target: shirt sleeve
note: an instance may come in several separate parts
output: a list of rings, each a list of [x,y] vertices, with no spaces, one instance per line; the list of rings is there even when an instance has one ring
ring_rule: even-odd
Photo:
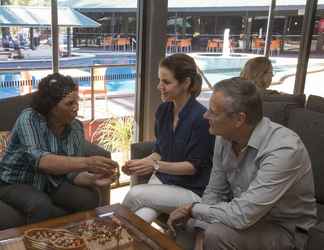
[[[237,229],[244,229],[249,227],[254,224],[271,210],[276,203],[296,181],[296,179],[302,178],[305,171],[310,171],[310,163],[305,149],[300,141],[295,147],[287,146],[279,148],[266,154],[261,160],[258,172],[255,178],[250,184],[249,188],[238,197],[232,199],[230,202],[222,201],[216,204],[199,204],[195,205],[192,211],[194,218],[210,223],[214,223],[219,222]],[[217,181],[224,183],[224,178],[223,173],[214,171],[212,176],[213,182],[208,185],[215,185],[214,188],[209,187],[209,192],[215,191],[220,193],[223,189],[223,185],[220,185]]]
[[[221,157],[222,148],[222,144],[219,137],[216,137],[215,142],[214,154],[213,159],[213,166],[210,177],[209,182],[204,192],[201,203],[210,205],[214,205],[219,202],[224,201],[229,202],[232,196],[229,182],[227,181],[226,174],[225,170],[222,169],[220,161]]]
[[[76,119],[73,122],[72,127],[74,134],[75,137],[77,137],[73,139],[74,143],[74,147],[76,148],[74,157],[75,156],[79,156],[83,157],[87,155],[87,154],[92,155],[92,153],[89,154],[89,150],[87,147],[87,145],[85,137],[84,130],[82,122]],[[75,177],[81,172],[75,172],[75,171],[66,174],[66,177],[69,182],[73,184]]]
[[[187,145],[185,150],[186,160],[190,162],[195,168],[198,171],[205,167],[211,167],[212,161],[213,149],[214,145],[215,137],[209,134],[209,126],[207,121],[201,116],[193,125],[189,143]]]
[[[18,136],[20,144],[24,147],[24,150],[30,163],[34,166],[35,170],[37,170],[39,166],[39,162],[41,157],[50,153],[47,148],[45,140],[44,135],[41,134],[42,129],[40,124],[41,122],[39,116],[30,111],[24,111],[19,117],[15,125],[14,132],[16,132]]]
[[[87,156],[89,148],[88,146],[87,148],[88,143],[86,141],[85,137],[85,133],[82,122],[76,119],[72,122],[71,129],[72,127],[73,136],[72,140],[74,144],[73,143],[75,150],[72,151],[74,151],[74,155],[72,156]]]

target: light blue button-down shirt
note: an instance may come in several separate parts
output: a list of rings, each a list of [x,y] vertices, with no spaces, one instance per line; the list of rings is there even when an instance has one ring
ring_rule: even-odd
[[[293,233],[296,227],[307,230],[316,223],[316,202],[314,196],[314,185],[311,164],[307,150],[298,135],[287,128],[272,122],[268,118],[263,118],[251,134],[247,147],[237,158],[232,149],[232,143],[220,137],[216,137],[212,171],[209,183],[204,193],[201,204],[196,204],[193,208],[192,214],[198,224],[203,225],[199,222],[215,223],[219,222],[236,229],[244,229],[253,225],[261,219],[279,223]]]

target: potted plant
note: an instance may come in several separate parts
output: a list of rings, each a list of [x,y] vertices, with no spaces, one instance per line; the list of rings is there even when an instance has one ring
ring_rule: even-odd
[[[133,117],[127,116],[125,117],[115,117],[109,118],[104,121],[98,126],[93,135],[100,146],[107,150],[108,150],[112,153],[117,153],[117,158],[119,158],[119,163],[122,164],[129,159],[130,144],[132,143],[133,139],[134,121]],[[121,157],[118,157],[118,153],[120,153]]]

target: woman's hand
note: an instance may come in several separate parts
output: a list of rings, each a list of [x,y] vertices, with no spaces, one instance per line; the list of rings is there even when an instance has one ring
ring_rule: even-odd
[[[108,176],[110,176],[114,175],[115,172],[118,167],[118,163],[106,157],[100,156],[93,156],[89,157],[85,157],[86,165],[87,166],[85,170],[91,173],[96,174]]]
[[[144,158],[144,159],[131,160],[126,162],[122,169],[123,172],[128,175],[139,175],[137,176],[146,175],[152,173],[154,170],[154,162],[152,159],[148,158]]]

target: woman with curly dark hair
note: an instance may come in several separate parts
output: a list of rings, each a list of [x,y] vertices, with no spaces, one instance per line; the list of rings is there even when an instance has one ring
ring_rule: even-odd
[[[98,194],[90,187],[108,185],[111,181],[117,164],[106,157],[98,156],[84,157],[84,150],[85,140],[81,122],[75,119],[78,111],[78,85],[69,77],[56,73],[47,76],[40,81],[38,91],[34,93],[31,107],[24,110],[18,118],[13,129],[10,141],[0,165],[0,200],[18,212],[26,219],[25,223],[32,223],[78,211],[90,209],[98,206],[99,200]]]

